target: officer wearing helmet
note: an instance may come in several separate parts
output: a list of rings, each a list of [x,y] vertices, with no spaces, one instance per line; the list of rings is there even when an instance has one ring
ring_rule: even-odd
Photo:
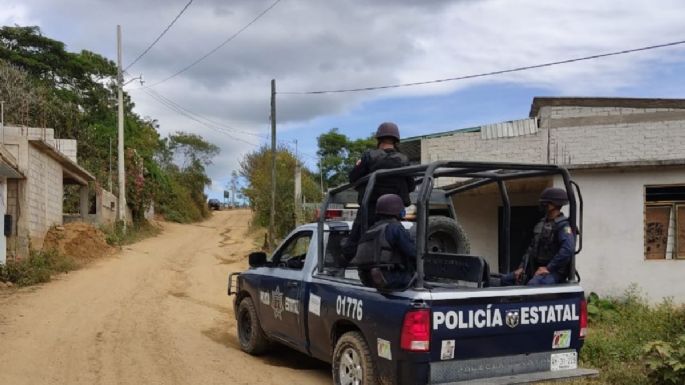
[[[407,156],[399,152],[397,146],[400,140],[400,134],[397,124],[390,122],[381,123],[376,132],[377,148],[365,151],[349,174],[350,184],[377,170],[398,168],[409,165],[409,160]],[[410,177],[388,176],[377,178],[373,191],[368,201],[367,212],[369,213],[367,226],[371,226],[375,219],[373,215],[378,198],[385,194],[397,194],[405,207],[411,204],[409,195],[416,187],[414,179]],[[357,244],[361,235],[361,209],[357,214],[349,237],[343,248],[343,254],[349,259],[354,256]],[[361,206],[366,187],[365,184],[357,187],[358,195],[358,202]]]
[[[565,190],[557,188],[547,188],[542,193],[539,200],[541,211],[546,214],[535,227],[533,239],[518,269],[502,277],[502,285],[526,284],[531,285],[546,285],[564,282],[567,278],[569,268],[575,249],[575,237],[568,219],[561,212],[561,208],[568,203],[568,197]]]
[[[400,222],[404,211],[404,203],[400,196],[393,194],[385,194],[378,199],[375,211],[376,221],[361,237],[354,257],[349,265],[358,267],[360,279],[363,284],[383,290],[405,289],[411,281],[415,270],[416,246],[409,233]]]

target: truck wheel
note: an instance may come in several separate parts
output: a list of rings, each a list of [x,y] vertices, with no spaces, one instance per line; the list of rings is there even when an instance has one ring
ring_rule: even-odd
[[[237,322],[237,327],[238,337],[241,349],[246,352],[253,355],[258,355],[263,353],[267,350],[268,344],[268,340],[261,327],[257,315],[256,309],[252,300],[250,297],[246,297],[239,303]]]
[[[335,385],[377,385],[375,369],[370,350],[364,338],[359,332],[354,331],[345,333],[337,342],[333,354],[332,372]]]
[[[455,220],[451,218],[443,216],[430,216],[428,220],[427,243],[427,248],[429,252],[435,252],[459,254],[470,254],[470,244],[465,232],[459,223]],[[416,240],[416,232],[417,228],[415,224],[410,230],[412,238]]]

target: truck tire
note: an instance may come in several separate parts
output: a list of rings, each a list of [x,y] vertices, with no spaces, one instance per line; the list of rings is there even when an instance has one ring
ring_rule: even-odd
[[[428,223],[427,240],[426,238],[428,252],[436,252],[456,254],[470,254],[470,244],[467,235],[459,223],[454,219],[444,216],[429,216]],[[415,241],[417,228],[415,224],[410,230],[411,236]]]
[[[337,342],[333,353],[332,368],[333,379],[335,385],[376,385],[377,381],[375,367],[369,347],[361,333],[356,331],[351,331],[342,335]]]
[[[250,297],[245,297],[240,303],[238,308],[237,327],[238,338],[241,350],[252,355],[258,355],[262,354],[267,350],[269,342],[261,327],[253,301]]]

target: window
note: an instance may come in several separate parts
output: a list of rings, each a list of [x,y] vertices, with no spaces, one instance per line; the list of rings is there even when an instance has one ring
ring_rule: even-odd
[[[645,237],[645,258],[651,260],[676,259],[685,259],[685,185],[672,185],[668,186],[645,186],[645,227],[644,231]]]
[[[300,269],[304,266],[304,262],[306,258],[312,238],[313,232],[311,231],[304,231],[295,235],[274,254],[272,263],[277,266],[296,269]]]

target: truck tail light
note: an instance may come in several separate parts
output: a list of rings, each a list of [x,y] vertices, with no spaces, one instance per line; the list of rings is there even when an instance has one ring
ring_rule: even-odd
[[[430,309],[416,309],[408,311],[405,315],[401,333],[401,349],[416,352],[424,352],[429,351],[430,337]]]
[[[324,213],[324,219],[326,220],[341,219],[343,216],[343,210],[341,209],[327,209]],[[313,219],[318,220],[320,217],[320,209],[316,209],[315,214],[315,218]]]
[[[588,324],[588,318],[587,303],[585,299],[582,299],[580,303],[580,328],[579,337],[582,339],[586,337]]]

